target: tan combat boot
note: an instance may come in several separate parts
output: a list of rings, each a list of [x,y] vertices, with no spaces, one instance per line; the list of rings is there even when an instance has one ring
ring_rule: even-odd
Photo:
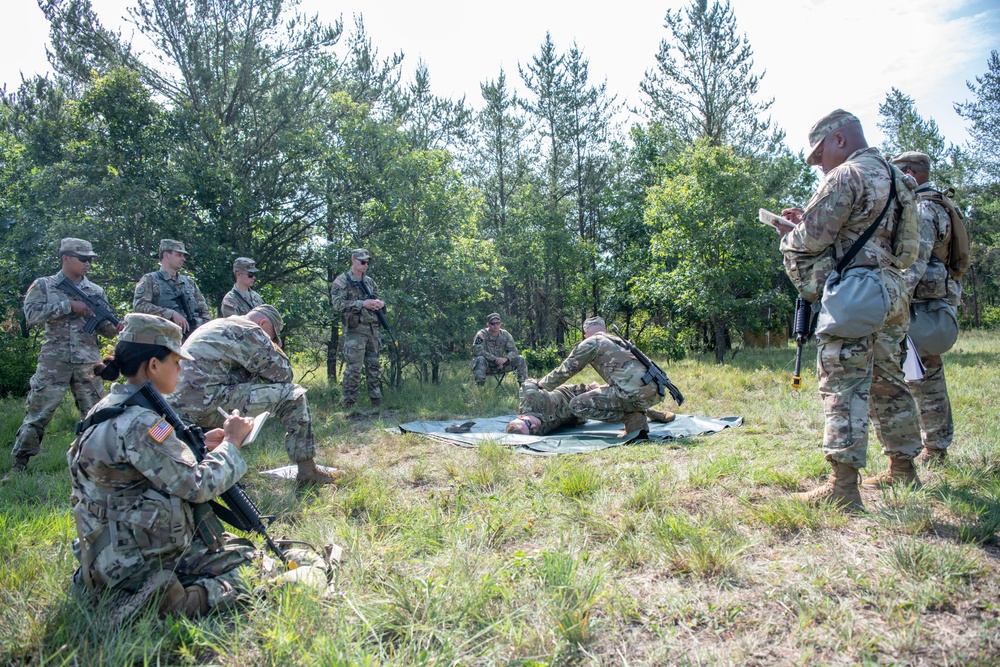
[[[915,489],[921,488],[922,484],[917,475],[913,460],[890,457],[890,467],[878,474],[868,478],[862,484],[864,488],[877,488],[901,484],[908,485]]]
[[[668,423],[673,421],[676,417],[675,413],[650,408],[646,410],[646,416],[651,421],[662,423]]]
[[[644,440],[648,435],[648,423],[645,412],[631,412],[624,415],[624,430],[620,437],[623,437],[631,433],[638,431],[639,433],[637,437]]]
[[[833,474],[824,484],[809,492],[792,494],[792,499],[805,504],[814,506],[826,503],[831,503],[844,511],[853,513],[865,511],[858,483],[859,471],[849,464],[832,461]]]
[[[943,466],[946,461],[947,453],[947,449],[929,448],[925,447],[920,456],[916,459],[918,463],[930,468]]]
[[[0,485],[4,485],[13,477],[25,471],[30,457],[24,454],[16,456],[15,461],[11,468],[0,481]]]
[[[176,611],[179,606],[183,604],[185,597],[185,589],[172,570],[159,570],[152,573],[134,593],[122,591],[112,600],[109,622],[112,628],[117,628],[128,622],[137,613],[145,607],[152,601],[159,599],[158,614],[161,618]]]
[[[174,611],[180,613],[189,618],[197,618],[208,613],[209,609],[207,589],[199,585],[192,585],[184,588],[184,597],[182,603],[178,605]]]
[[[314,459],[299,462],[296,480],[297,486],[318,485],[334,484],[336,480],[343,476],[343,471],[338,470],[328,473],[317,468]]]

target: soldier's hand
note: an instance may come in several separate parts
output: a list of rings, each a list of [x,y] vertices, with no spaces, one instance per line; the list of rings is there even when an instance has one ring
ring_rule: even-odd
[[[76,300],[71,300],[70,302],[71,308],[73,313],[81,317],[88,318],[92,317],[94,313],[84,302]]]
[[[506,364],[508,363],[509,359],[506,357],[496,357],[495,361],[500,369],[501,368]]]
[[[225,439],[240,447],[245,439],[249,434],[253,426],[253,420],[245,417],[240,417],[238,411],[234,410],[232,415],[226,419],[223,428],[225,435]]]
[[[125,326],[125,324],[124,320],[120,320],[119,323],[116,328],[116,333],[121,333]]]
[[[375,298],[373,299],[367,299],[362,303],[366,309],[373,310],[379,310],[385,306],[384,302],[380,299]]]
[[[211,451],[221,445],[225,438],[225,434],[224,430],[220,428],[216,428],[208,431],[203,434],[204,441],[207,449]]]
[[[182,332],[187,332],[190,328],[190,326],[186,318],[185,318],[180,314],[175,311],[171,316],[171,320],[176,324],[182,328]]]
[[[781,216],[792,223],[796,225],[801,222],[801,217],[804,211],[800,208],[795,207],[782,210]]]

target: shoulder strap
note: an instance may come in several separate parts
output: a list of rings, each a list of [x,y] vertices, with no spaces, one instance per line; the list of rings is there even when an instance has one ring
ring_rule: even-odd
[[[890,178],[890,191],[885,205],[881,212],[872,224],[855,242],[840,261],[837,266],[837,272],[841,274],[871,237],[880,224],[892,203],[896,198],[895,175],[891,166],[888,166]]]
[[[91,427],[98,425],[110,419],[116,418],[123,413],[130,406],[122,404],[99,410],[77,423],[76,430],[76,435],[80,435]]]

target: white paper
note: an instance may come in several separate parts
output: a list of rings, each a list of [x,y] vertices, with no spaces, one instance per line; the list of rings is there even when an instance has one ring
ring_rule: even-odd
[[[298,468],[294,465],[286,466],[260,472],[259,474],[273,477],[281,479],[294,479],[297,475]],[[325,466],[317,465],[316,468],[324,472],[331,474],[337,471],[337,468]]]
[[[908,335],[905,340],[905,358],[903,364],[904,377],[905,381],[910,382],[921,380],[924,376],[926,370],[919,356],[916,351],[916,346]]]
[[[759,221],[768,225],[775,229],[780,234],[786,233],[794,228],[795,224],[784,218],[765,209],[761,208],[759,211]]]

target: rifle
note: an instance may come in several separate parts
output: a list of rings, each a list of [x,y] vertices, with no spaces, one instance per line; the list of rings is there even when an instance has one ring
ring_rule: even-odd
[[[220,520],[244,532],[254,532],[263,537],[271,550],[284,563],[289,566],[286,556],[269,535],[262,519],[268,518],[269,522],[273,517],[263,517],[258,509],[240,484],[237,483],[218,497],[225,502],[225,506],[215,501],[208,502]],[[134,396],[142,398],[134,403],[142,405],[162,416],[191,450],[199,462],[204,459],[207,451],[201,429],[184,422],[170,406],[151,383],[147,381],[138,390]]]
[[[671,396],[678,406],[682,405],[685,399],[680,390],[671,382],[669,378],[661,368],[628,340],[623,337],[615,328],[615,335],[624,343],[624,347],[646,367],[646,372],[641,379],[644,384],[651,382],[656,382],[657,392],[661,397],[665,397],[665,389],[669,391]]]
[[[389,325],[386,315],[386,308],[384,305],[381,309],[374,311],[377,318],[381,326],[386,332],[397,351],[398,352],[399,343],[395,338]],[[361,288],[368,300],[377,298],[372,294],[367,285],[363,275],[360,281]]]
[[[69,278],[64,276],[62,280],[57,284],[57,287],[70,295],[75,297],[86,304],[94,314],[86,322],[83,328],[84,333],[93,333],[102,321],[108,321],[112,326],[117,327],[120,323],[119,318],[99,300],[85,293],[76,286]]]
[[[795,313],[793,323],[793,333],[797,346],[794,374],[791,383],[793,389],[797,390],[801,389],[801,371],[803,347],[808,341],[812,333],[814,322],[812,315],[812,305],[801,296],[798,296],[795,303]]]

